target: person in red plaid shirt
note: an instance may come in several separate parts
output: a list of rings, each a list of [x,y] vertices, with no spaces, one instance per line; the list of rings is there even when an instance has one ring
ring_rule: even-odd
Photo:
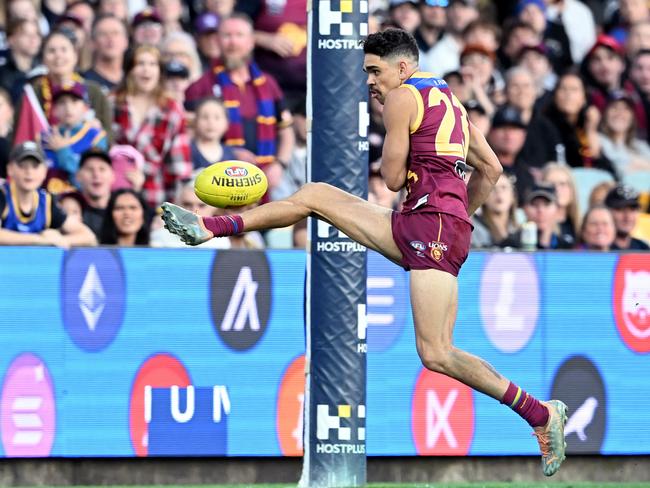
[[[141,45],[136,48],[127,62],[125,78],[115,94],[115,106],[114,131],[116,143],[134,146],[145,158],[143,194],[147,202],[152,208],[156,208],[164,201],[174,197],[178,186],[191,175],[192,169],[189,140],[186,130],[184,109],[164,91],[161,79],[163,73],[160,52],[154,46]]]

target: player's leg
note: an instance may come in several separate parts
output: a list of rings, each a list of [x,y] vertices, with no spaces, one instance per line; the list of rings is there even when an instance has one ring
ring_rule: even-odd
[[[217,236],[230,235],[242,232],[289,226],[298,222],[308,216],[313,215],[329,222],[354,240],[367,247],[381,253],[398,264],[402,256],[392,237],[391,226],[392,210],[373,204],[325,183],[308,183],[287,199],[268,203],[243,212],[239,215],[208,218],[201,218],[172,204],[163,203],[163,218],[168,229],[177,234],[188,244],[195,245]]]
[[[435,269],[411,270],[410,289],[412,306],[416,335],[416,346],[424,366],[433,371],[447,375],[509,406],[533,427],[542,451],[542,467],[545,475],[550,476],[558,470],[564,458],[565,443],[563,431],[566,420],[566,406],[559,401],[540,402],[505,378],[483,359],[454,347],[452,338],[457,312],[457,279],[452,274]]]

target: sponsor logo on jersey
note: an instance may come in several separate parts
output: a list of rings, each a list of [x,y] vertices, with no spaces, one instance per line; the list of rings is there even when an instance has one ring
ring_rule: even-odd
[[[436,261],[441,261],[444,257],[444,253],[449,249],[445,243],[437,241],[432,241],[428,243],[428,247],[432,250],[430,251],[432,258]]]
[[[565,439],[567,443],[567,454],[599,454],[606,434],[607,418],[607,402],[605,386],[602,376],[593,362],[585,356],[574,356],[562,363],[553,379],[551,397],[561,399],[568,407],[568,418],[565,428]]]

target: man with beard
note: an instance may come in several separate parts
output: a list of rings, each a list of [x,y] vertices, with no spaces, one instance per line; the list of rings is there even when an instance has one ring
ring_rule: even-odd
[[[240,13],[235,13],[219,24],[218,37],[222,59],[215,61],[214,66],[186,90],[186,107],[192,110],[200,100],[209,96],[216,96],[223,99],[228,112],[229,125],[225,137],[225,145],[237,148],[244,148],[255,155],[255,162],[262,167],[268,178],[270,187],[276,186],[291,156],[294,140],[291,115],[285,104],[283,94],[276,81],[270,74],[262,72],[252,56],[255,41],[253,24],[249,17]]]
[[[639,195],[633,188],[623,185],[619,185],[610,190],[605,199],[605,204],[611,211],[613,216],[616,229],[616,237],[614,243],[611,248],[613,250],[649,250],[650,246],[642,240],[632,237],[631,233],[638,221],[640,204],[639,203]]]

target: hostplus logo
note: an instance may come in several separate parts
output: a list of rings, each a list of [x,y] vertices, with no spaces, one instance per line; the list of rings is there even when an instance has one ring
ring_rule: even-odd
[[[324,221],[318,220],[317,225],[317,238],[318,236],[317,249],[318,252],[366,252],[366,247],[352,240],[344,233]]]
[[[343,39],[346,37],[352,37],[359,36],[364,37],[368,35],[368,23],[361,21],[368,12],[368,0],[355,1],[349,0],[319,0],[319,11],[318,28],[320,36],[331,36],[335,38],[331,39],[318,39],[318,49],[361,49],[362,47],[356,39]]]
[[[317,404],[317,430],[316,435],[319,442],[316,446],[316,453],[338,454],[340,453],[365,454],[365,427],[366,409],[365,405],[358,405],[355,413],[352,405],[336,405],[334,414],[330,413],[331,407],[325,404]]]

